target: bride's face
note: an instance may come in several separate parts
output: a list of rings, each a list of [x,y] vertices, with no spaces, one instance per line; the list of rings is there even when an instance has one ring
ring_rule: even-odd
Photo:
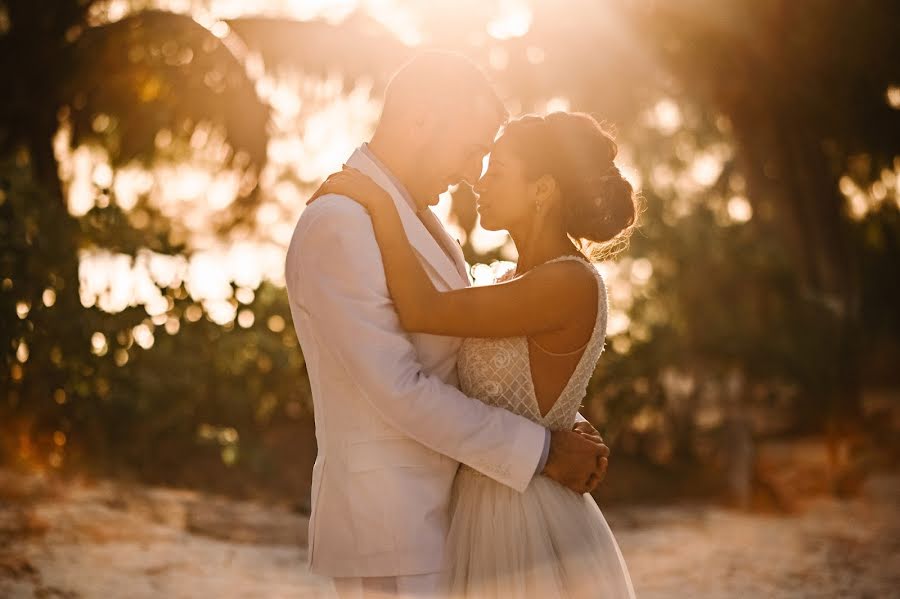
[[[487,170],[473,188],[478,197],[476,204],[480,219],[481,226],[489,230],[506,230],[519,228],[530,223],[535,214],[535,203],[533,186],[526,177],[523,164],[514,154],[501,136],[492,148]]]

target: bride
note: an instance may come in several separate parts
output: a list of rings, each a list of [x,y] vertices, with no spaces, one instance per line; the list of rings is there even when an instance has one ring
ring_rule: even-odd
[[[490,285],[441,292],[436,290],[408,242],[391,196],[365,175],[349,167],[329,177],[312,198],[335,192],[350,197],[368,209],[383,259],[387,283],[404,330],[465,338],[457,361],[462,392],[526,417],[552,430],[571,429],[604,344],[607,319],[606,287],[600,274],[573,240],[585,248],[607,248],[626,240],[636,221],[634,192],[613,162],[618,148],[609,134],[588,114],[559,112],[542,117],[527,116],[506,124],[490,153],[489,167],[475,187],[481,223],[487,230],[507,229],[518,249],[519,262]],[[599,597],[610,599],[634,597],[632,582],[618,544],[597,504],[589,494],[579,494],[546,477],[536,476],[522,494],[462,464],[454,481],[451,502],[451,521],[442,591],[451,597]]]

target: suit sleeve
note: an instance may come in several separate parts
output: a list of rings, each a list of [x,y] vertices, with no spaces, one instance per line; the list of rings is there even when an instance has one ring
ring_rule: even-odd
[[[298,252],[292,262],[298,272],[288,273],[288,282],[321,337],[354,382],[359,392],[389,424],[426,446],[476,469],[497,481],[522,492],[534,476],[545,442],[546,429],[528,419],[468,397],[453,386],[423,372],[414,347],[400,325],[387,288],[380,254],[369,217],[362,207],[342,196],[332,196],[311,205],[307,210],[315,210],[293,251]]]

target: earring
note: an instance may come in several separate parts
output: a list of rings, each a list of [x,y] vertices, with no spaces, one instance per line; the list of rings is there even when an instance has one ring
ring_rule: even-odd
[[[538,212],[540,212],[541,208],[541,203],[540,201],[536,201],[535,204],[537,213]]]

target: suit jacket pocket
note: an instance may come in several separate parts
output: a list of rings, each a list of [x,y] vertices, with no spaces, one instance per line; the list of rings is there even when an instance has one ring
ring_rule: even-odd
[[[391,437],[378,439],[350,442],[348,446],[348,467],[351,472],[363,472],[385,468],[404,467],[439,467],[442,463],[442,456],[407,437]]]
[[[423,506],[410,506],[409,501],[418,499],[424,491],[430,491],[435,479],[440,477],[443,456],[404,436],[378,439],[352,442],[348,444],[349,493],[350,515],[358,550],[362,555],[399,550],[408,543],[409,528],[421,526],[412,514]]]

